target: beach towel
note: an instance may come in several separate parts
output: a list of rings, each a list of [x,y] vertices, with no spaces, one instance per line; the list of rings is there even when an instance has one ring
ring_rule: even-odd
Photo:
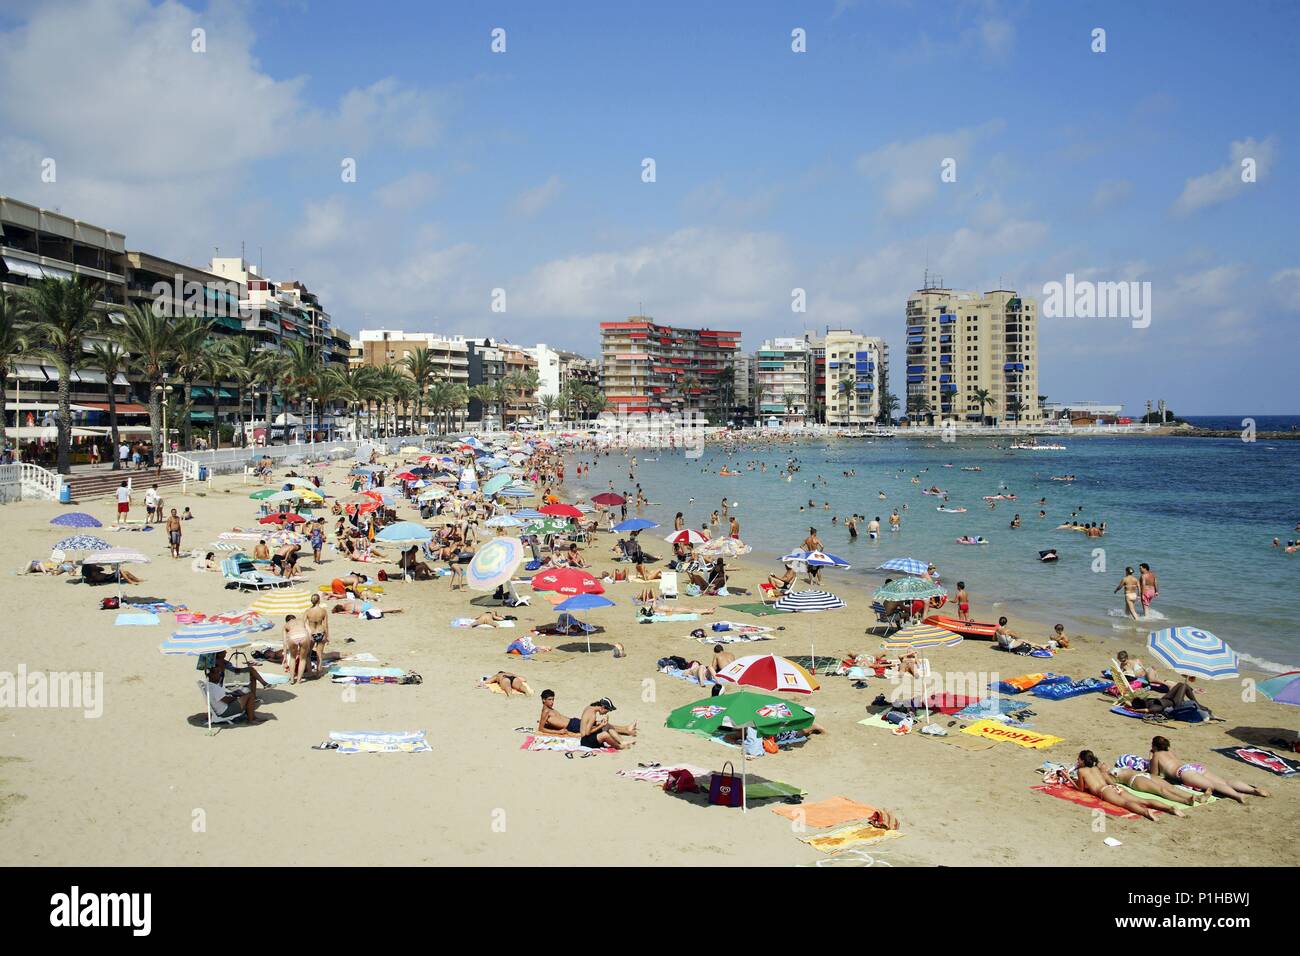
[[[1027,721],[1011,717],[1013,713],[1025,710],[1028,705],[1024,700],[1013,700],[997,697],[989,697],[965,707],[955,714],[959,719],[972,721],[991,720],[1019,727],[1028,727],[1032,725]]]
[[[394,667],[373,667],[342,665],[333,665],[326,672],[329,677],[400,677],[407,673],[400,668]]]
[[[516,622],[512,621],[497,621],[495,627],[485,624],[476,626],[474,618],[458,618],[451,621],[451,626],[461,628],[481,628],[486,629],[509,628],[513,628]]]
[[[647,623],[678,622],[683,621],[696,621],[700,619],[700,614],[688,613],[680,614],[657,614],[649,616],[638,616],[637,621],[642,624]]]
[[[806,790],[784,782],[751,777],[746,785],[746,798],[750,801],[769,799],[783,799],[806,795]]]
[[[836,796],[821,801],[796,805],[776,805],[769,807],[771,811],[792,821],[801,822],[807,827],[818,828],[832,827],[852,821],[869,820],[877,812],[877,808],[860,803],[843,796]]]
[[[1034,696],[1042,699],[1053,700],[1062,700],[1091,693],[1104,692],[1111,684],[1107,681],[1091,677],[1087,677],[1076,681],[1068,681],[1040,684],[1032,688],[1029,692]]]
[[[1063,738],[1006,725],[995,720],[981,720],[962,729],[961,733],[997,742],[1010,742],[1022,747],[1034,749],[1046,749],[1063,742]]]
[[[981,698],[955,694],[933,694],[926,700],[916,699],[912,700],[912,707],[923,710],[927,706],[930,711],[948,715],[956,715],[975,705],[980,704]]]
[[[1046,784],[1030,787],[1033,791],[1073,803],[1091,810],[1101,810],[1111,816],[1130,819],[1141,819],[1137,815],[1111,804],[1105,802],[1090,793],[1061,784]]]
[[[760,602],[749,603],[731,604],[723,605],[724,608],[759,617],[776,614],[780,614],[793,613],[764,604]]]
[[[771,640],[772,636],[764,633],[728,632],[715,633],[710,632],[700,637],[689,636],[685,639],[704,644],[721,644],[726,645]]]
[[[669,666],[661,669],[661,673],[687,682],[701,686],[712,686],[720,683],[715,680],[706,681],[675,667]]]
[[[159,617],[153,613],[137,613],[121,612],[116,617],[115,622],[115,626],[151,626],[158,625],[160,621]]]
[[[711,770],[688,764],[677,764],[668,766],[651,768],[623,769],[616,771],[617,775],[630,779],[660,784],[666,780],[670,772],[681,770],[685,770],[691,773],[697,780],[706,778],[711,774]]]
[[[1214,752],[1282,778],[1291,778],[1300,775],[1300,761],[1260,747],[1242,745],[1223,748],[1215,748]]]
[[[1144,719],[1150,716],[1152,717],[1157,716],[1149,712],[1134,710],[1122,705],[1116,705],[1110,708],[1110,712],[1131,718]]]
[[[1019,694],[1044,683],[1054,683],[1071,680],[1068,676],[1052,674],[1040,674],[1034,673],[1004,679],[991,687],[1002,694]]]
[[[811,673],[826,676],[834,675],[838,670],[841,662],[839,658],[817,655],[815,659],[810,655],[789,656],[787,659],[797,664]]]
[[[418,753],[431,751],[423,731],[385,732],[337,732],[331,731],[328,736],[331,743],[337,744],[336,751],[342,754],[369,753]]]
[[[884,720],[883,714],[871,714],[856,723],[865,726],[885,729],[893,732],[896,725],[890,723]]]
[[[850,824],[816,836],[801,837],[800,841],[823,853],[834,853],[848,848],[879,844],[902,836],[901,831],[881,829],[864,824]]]
[[[122,603],[122,608],[130,608],[137,611],[157,614],[167,612],[187,611],[187,606],[182,603],[176,604],[164,601],[152,602],[136,602],[125,598]]]
[[[520,749],[534,752],[547,751],[596,753],[610,754],[619,752],[616,748],[611,747],[595,748],[588,748],[581,745],[580,738],[576,736],[568,737],[532,734],[525,739]]]

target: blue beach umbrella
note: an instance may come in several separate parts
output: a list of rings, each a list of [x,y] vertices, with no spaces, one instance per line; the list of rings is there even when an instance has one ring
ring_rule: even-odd
[[[482,487],[482,494],[486,497],[492,497],[507,487],[511,484],[511,480],[510,476],[502,474],[492,476]]]
[[[836,596],[827,591],[813,589],[788,593],[778,600],[775,606],[778,610],[793,612],[817,612],[843,608],[847,605]]]
[[[432,540],[432,532],[427,528],[414,522],[396,522],[384,528],[376,534],[376,540],[392,543],[423,543]]]
[[[535,496],[536,492],[529,487],[513,484],[504,488],[498,493],[498,497],[511,498],[526,498]]]
[[[81,528],[95,528],[104,526],[100,521],[90,514],[78,512],[68,512],[51,519],[50,524],[58,526]]]
[[[1239,672],[1239,657],[1222,639],[1207,631],[1192,627],[1172,627],[1148,634],[1148,648],[1166,664],[1180,674],[1200,677],[1213,680],[1235,677]]]
[[[782,562],[797,561],[813,567],[836,567],[849,570],[850,566],[843,558],[820,551],[804,551],[799,548],[781,558]]]
[[[616,532],[629,532],[650,529],[659,527],[658,523],[645,518],[637,517],[623,521],[612,528]]]
[[[511,513],[514,517],[527,520],[543,520],[548,517],[535,509],[525,508]]]
[[[495,528],[520,527],[525,523],[522,520],[511,515],[500,515],[490,519],[485,522],[485,526]]]
[[[112,546],[105,540],[95,536],[82,534],[65,537],[54,544],[52,550],[69,551],[108,551]]]
[[[601,595],[588,593],[573,596],[555,606],[556,611],[571,613],[575,611],[587,611],[594,608],[613,606],[617,603]],[[587,651],[590,652],[590,633],[586,634]],[[586,621],[584,616],[583,624],[586,631]]]

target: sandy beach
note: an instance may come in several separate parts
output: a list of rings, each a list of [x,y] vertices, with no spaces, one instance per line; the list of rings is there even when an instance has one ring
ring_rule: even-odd
[[[592,611],[588,619],[606,628],[591,654],[577,637],[530,661],[504,655],[505,646],[529,626],[555,620],[550,605],[535,594],[514,629],[454,629],[449,622],[469,612],[472,592],[450,593],[446,580],[388,583],[381,605],[405,610],[376,621],[333,615],[333,648],[421,674],[421,685],[341,686],[322,680],[261,690],[263,722],[207,734],[194,658],[161,656],[157,645],[175,626],[169,613],[157,627],[118,627],[99,603],[113,588],[69,583],[66,578],[11,573],[29,558],[45,558],[61,530],[48,524],[61,505],[21,501],[0,511],[11,572],[0,579],[0,599],[6,612],[0,671],[103,673],[103,716],[88,719],[80,710],[18,707],[0,710],[0,863],[60,865],[412,864],[801,865],[825,859],[765,805],[743,812],[686,801],[615,772],[651,762],[719,768],[740,751],[663,726],[670,710],[705,696],[701,688],[656,672],[656,660],[669,654],[702,657],[710,650],[686,637],[711,621],[634,624],[636,583],[614,583],[605,592],[618,606]],[[893,811],[904,835],[871,851],[876,859],[898,865],[1240,866],[1290,864],[1289,841],[1276,839],[1300,826],[1299,784],[1211,753],[1212,748],[1295,737],[1296,710],[1265,701],[1245,703],[1241,679],[1197,685],[1222,723],[1152,725],[1109,713],[1110,699],[1095,694],[1058,702],[1030,698],[1033,730],[1064,739],[1047,751],[1000,743],[979,751],[859,724],[873,698],[893,688],[875,677],[862,689],[832,675],[808,701],[828,734],[749,763],[750,773],[802,787],[810,802],[840,795]],[[1219,802],[1157,821],[1104,817],[1104,831],[1090,810],[1034,792],[1044,759],[1072,764],[1080,748],[1092,748],[1105,762],[1122,753],[1146,753],[1154,733],[1166,734],[1180,757],[1272,790],[1273,798]],[[254,596],[224,589],[220,574],[193,572],[190,560],[168,558],[164,532],[112,531],[111,498],[81,505],[106,524],[92,533],[151,557],[127,597],[166,600],[208,613],[245,608]],[[786,655],[876,653],[869,593],[840,586],[829,571],[825,583],[849,604],[843,611],[758,617],[721,609],[715,617],[779,626],[774,639],[738,650]],[[580,759],[519,749],[540,711],[537,691],[553,687],[560,711],[573,715],[602,695],[617,703],[616,723],[638,723],[637,745],[625,752]],[[1077,677],[1098,675],[1119,648],[1150,660],[1139,640],[1073,633],[1073,646],[1049,662],[997,653],[981,640],[929,652],[935,671],[1011,675],[1047,669]],[[253,483],[226,476],[167,498],[167,508],[192,508],[182,547],[207,550],[220,532],[254,523]],[[424,730],[431,754],[345,755],[311,749],[338,730]],[[526,677],[535,695],[506,698],[477,687],[480,678],[501,668]],[[322,566],[303,565],[310,589],[354,567],[328,550]],[[744,559],[731,562],[732,580],[754,590],[770,568]],[[612,568],[612,535],[600,534],[586,552],[595,569]],[[1045,639],[1052,617],[1047,612],[1016,627],[1030,639]],[[971,617],[996,620],[995,595],[976,595]],[[687,605],[757,601],[757,597],[683,598]],[[347,464],[332,464],[326,488],[339,494]],[[628,654],[616,659],[607,647],[617,640]]]

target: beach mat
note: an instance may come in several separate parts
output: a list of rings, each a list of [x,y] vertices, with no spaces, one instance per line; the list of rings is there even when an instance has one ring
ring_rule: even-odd
[[[1046,784],[1030,787],[1033,791],[1073,803],[1091,810],[1100,810],[1111,816],[1129,819],[1140,819],[1138,815],[1124,810],[1111,804],[1106,803],[1090,793],[1060,784]]]
[[[753,602],[751,603],[728,604],[722,606],[729,610],[733,610],[753,616],[761,617],[771,615],[793,613],[777,609],[773,606],[764,604],[761,602]]]
[[[833,676],[840,666],[840,659],[834,657],[819,655],[815,657],[808,655],[789,656],[787,659],[797,664],[811,673],[823,676]]]
[[[817,828],[834,827],[847,822],[868,820],[877,812],[877,808],[855,801],[843,796],[835,796],[825,800],[797,805],[782,805],[768,807],[771,811],[790,820],[803,823],[807,827]]]
[[[1046,749],[1063,742],[1063,738],[1010,726],[994,720],[981,720],[962,729],[961,733],[996,742],[1010,742],[1022,747],[1033,749]]]
[[[850,824],[815,836],[801,837],[800,841],[821,852],[829,854],[853,847],[870,846],[902,837],[901,830],[886,830],[863,824]]]
[[[415,753],[430,752],[432,748],[428,745],[423,731],[413,732],[336,732],[330,731],[329,740],[337,745],[337,752],[343,754],[366,753]]]
[[[154,626],[160,624],[160,619],[156,614],[150,613],[139,613],[121,612],[116,617],[115,622],[115,626]]]
[[[746,799],[750,801],[766,799],[781,799],[793,797],[802,797],[807,791],[797,786],[780,781],[756,778],[751,775],[746,786]]]
[[[896,726],[883,719],[883,714],[870,714],[857,722],[860,725],[888,730],[892,733]]]
[[[616,748],[610,747],[594,749],[581,746],[579,737],[569,737],[533,734],[525,739],[520,749],[535,752],[549,751],[610,754],[619,752]]]
[[[1031,727],[1033,723],[1013,719],[1010,715],[1016,712],[1029,709],[1029,703],[1023,700],[1015,700],[999,697],[988,697],[957,711],[955,715],[958,719],[975,722],[985,720],[992,720],[1016,727]]]
[[[1241,745],[1225,748],[1213,748],[1214,752],[1282,778],[1292,778],[1300,775],[1300,761],[1261,747]]]

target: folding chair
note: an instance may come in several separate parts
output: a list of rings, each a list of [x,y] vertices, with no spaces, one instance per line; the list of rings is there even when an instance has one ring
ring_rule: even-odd
[[[674,571],[662,571],[659,581],[659,595],[661,599],[677,599],[679,595],[678,586],[678,574]]]
[[[229,716],[221,716],[214,713],[212,709],[212,703],[207,691],[207,680],[198,680],[197,684],[204,699],[207,716],[208,730],[209,734],[213,735],[213,724],[231,724],[247,715],[241,708]]]

